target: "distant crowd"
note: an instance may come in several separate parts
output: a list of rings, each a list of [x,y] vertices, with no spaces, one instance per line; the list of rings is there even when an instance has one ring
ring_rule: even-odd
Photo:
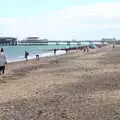
[[[76,47],[70,48],[58,49],[54,49],[54,55],[56,55],[57,50],[65,50],[66,51],[66,55],[69,51],[74,50],[81,50],[82,51],[83,49],[83,52],[89,52],[89,47],[87,46],[83,47]]]

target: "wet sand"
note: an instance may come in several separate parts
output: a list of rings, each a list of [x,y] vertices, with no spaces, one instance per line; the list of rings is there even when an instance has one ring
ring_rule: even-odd
[[[33,60],[26,62],[18,62],[7,65],[6,70],[6,74],[0,77],[0,120],[120,120],[120,46],[118,46],[114,49],[112,49],[112,46],[105,46],[105,47],[93,50],[86,54],[82,52],[78,51],[71,52],[66,55],[64,55],[53,57],[43,58],[38,61]]]

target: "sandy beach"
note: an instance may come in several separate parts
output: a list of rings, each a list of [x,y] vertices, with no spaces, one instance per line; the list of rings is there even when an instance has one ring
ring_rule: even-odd
[[[116,46],[113,50],[112,46],[105,46],[105,47],[94,49],[88,53],[84,53],[78,50],[67,54],[68,55],[64,55],[42,58],[38,61],[34,60],[31,60],[27,62],[19,62],[8,64],[6,67],[6,72],[4,76],[0,76],[0,120],[120,120],[120,46]]]

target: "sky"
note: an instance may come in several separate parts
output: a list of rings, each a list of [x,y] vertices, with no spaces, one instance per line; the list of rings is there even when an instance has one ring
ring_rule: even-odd
[[[120,37],[120,5],[120,1],[118,0],[0,0],[0,37],[7,36],[12,37],[16,37],[20,40],[21,40],[29,36],[38,36],[42,39],[46,38],[49,40],[74,40],[72,39],[81,40],[99,40],[103,38],[114,38],[119,39]]]

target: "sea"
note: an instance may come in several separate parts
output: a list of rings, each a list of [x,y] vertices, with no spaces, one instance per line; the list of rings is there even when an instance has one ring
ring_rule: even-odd
[[[28,59],[32,59],[36,58],[37,53],[40,57],[54,56],[52,55],[54,55],[54,51],[52,50],[56,49],[69,48],[82,46],[90,44],[86,42],[85,44],[85,42],[79,45],[74,43],[69,45],[65,44],[57,44],[59,45],[54,44],[38,45],[33,45],[27,46],[29,45],[25,46],[20,45],[14,46],[0,46],[0,48],[3,48],[4,50],[4,52],[7,58],[8,63],[12,62],[23,61],[24,59],[24,57],[25,51],[29,52],[29,54]],[[65,51],[63,50],[59,50],[56,52],[56,56],[57,55],[65,54]]]

